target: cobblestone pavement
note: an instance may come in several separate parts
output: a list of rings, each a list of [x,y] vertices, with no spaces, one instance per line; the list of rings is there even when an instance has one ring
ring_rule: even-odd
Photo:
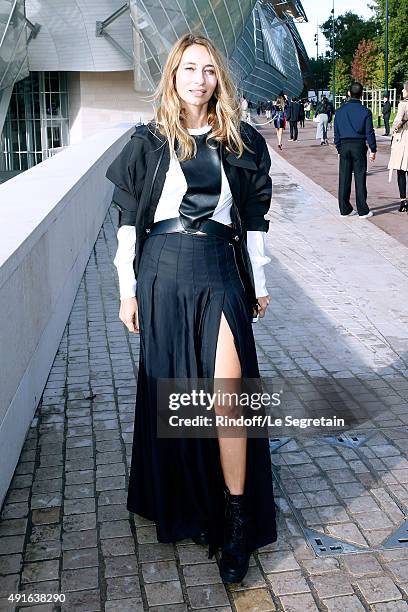
[[[20,609],[7,601],[8,594],[66,594],[65,604],[30,604],[24,609],[49,610],[181,612],[185,610],[255,612],[361,611],[396,612],[408,609],[408,545],[390,549],[381,546],[403,521],[408,500],[407,309],[407,248],[373,225],[356,218],[339,219],[330,195],[272,151],[274,193],[268,242],[272,261],[268,266],[268,285],[273,298],[267,317],[254,325],[262,374],[281,377],[309,394],[343,406],[347,400],[354,407],[363,406],[370,413],[355,432],[363,443],[355,448],[309,436],[291,438],[272,454],[276,499],[279,510],[278,541],[254,554],[245,582],[227,588],[221,583],[215,560],[208,561],[206,549],[186,540],[173,546],[157,543],[153,524],[126,511],[126,482],[130,458],[139,337],[128,335],[118,318],[118,289],[112,261],[116,247],[114,210],[108,214],[92,253],[39,406],[29,432],[0,517],[0,611]],[[305,538],[306,529],[316,530],[323,538],[331,535],[356,553],[317,555]]]

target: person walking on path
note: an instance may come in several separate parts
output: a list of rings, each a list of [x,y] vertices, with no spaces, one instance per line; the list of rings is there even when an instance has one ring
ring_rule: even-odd
[[[300,125],[303,129],[305,126],[305,111],[304,104],[302,100],[299,100],[299,119]]]
[[[264,426],[251,437],[243,427],[221,436],[218,430],[169,433],[171,398],[168,387],[160,395],[158,386],[162,378],[193,383],[198,379],[207,381],[206,391],[215,392],[223,382],[233,397],[243,381],[260,379],[252,322],[256,310],[262,318],[270,301],[263,268],[269,259],[264,252],[264,238],[269,223],[264,217],[270,207],[272,183],[269,173],[271,162],[265,139],[250,125],[241,121],[241,109],[231,76],[219,51],[206,36],[186,33],[170,50],[156,94],[158,102],[154,121],[138,127],[117,158],[110,165],[105,176],[114,183],[113,201],[119,208],[118,248],[114,261],[119,276],[120,302],[119,318],[131,332],[140,332],[140,353],[131,466],[126,509],[155,522],[158,542],[172,543],[190,537],[198,544],[209,544],[209,559],[221,547],[220,574],[223,582],[240,582],[247,573],[251,552],[277,540],[276,522],[268,432]],[[240,407],[217,399],[214,412],[228,417],[239,416]],[[158,435],[157,427],[167,419],[166,436]],[[206,404],[199,406],[198,415],[206,414]],[[189,403],[187,414],[192,416],[194,402]],[[175,382],[171,391],[179,389]]]
[[[242,120],[247,121],[251,120],[250,119],[249,107],[248,102],[245,96],[243,96],[241,102],[241,114]]]
[[[402,93],[402,99],[398,106],[398,111],[392,126],[393,138],[392,137],[391,152],[388,167],[390,171],[389,176],[389,181],[391,182],[393,170],[397,170],[397,179],[401,204],[398,212],[408,212],[407,189],[408,155],[408,81],[405,81]]]
[[[327,103],[328,124],[328,126],[331,130],[332,128],[332,122],[334,115],[334,106],[332,102],[333,101],[328,100]]]
[[[350,202],[351,184],[353,172],[355,182],[357,211],[360,218],[367,218],[373,216],[367,205],[367,190],[366,183],[367,161],[367,141],[370,151],[370,161],[375,161],[377,147],[371,111],[360,102],[363,91],[363,87],[359,82],[354,82],[349,89],[349,100],[336,110],[334,124],[334,142],[339,155],[339,184],[338,195],[340,214],[344,216],[356,214]]]
[[[384,136],[389,136],[390,134],[390,126],[391,108],[391,104],[389,100],[389,95],[385,96],[384,95],[384,99],[382,107],[382,114],[384,122],[385,130]]]
[[[287,121],[289,121],[290,127],[290,136],[289,141],[296,141],[298,138],[298,122],[300,119],[300,106],[298,101],[296,97],[292,97],[287,112]]]
[[[329,119],[328,115],[329,111],[327,97],[323,96],[321,101],[317,105],[315,114],[318,118],[318,123],[316,133],[316,139],[321,141],[320,144],[322,145],[329,144],[327,137],[328,119]]]
[[[282,141],[283,131],[286,126],[285,101],[284,96],[278,96],[278,97],[274,106],[274,113],[273,117],[274,125],[276,131],[278,143],[278,148],[282,151]]]

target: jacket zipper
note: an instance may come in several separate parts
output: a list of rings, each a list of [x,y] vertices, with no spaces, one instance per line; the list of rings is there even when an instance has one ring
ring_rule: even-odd
[[[237,261],[236,257],[235,248],[236,248],[234,244],[230,243],[229,243],[232,249],[234,257],[235,265],[242,288],[245,293],[246,293],[246,290],[243,282],[242,279]]]

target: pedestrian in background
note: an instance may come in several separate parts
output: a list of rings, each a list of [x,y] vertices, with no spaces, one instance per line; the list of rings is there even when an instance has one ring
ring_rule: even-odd
[[[327,97],[323,96],[321,101],[317,104],[316,111],[316,115],[319,119],[316,132],[316,140],[320,139],[320,144],[323,145],[328,144],[327,133],[328,121],[329,117],[328,115],[329,111],[328,106],[328,102]]]
[[[296,141],[298,138],[298,122],[300,119],[300,105],[295,96],[293,96],[289,104],[287,112],[287,121],[289,121],[290,127],[290,136],[289,141]]]
[[[274,106],[274,126],[276,129],[277,138],[278,142],[278,148],[282,151],[282,139],[283,131],[285,128],[286,121],[285,108],[285,100],[283,96],[278,96]]]
[[[334,106],[332,102],[333,101],[328,100],[327,102],[328,120],[328,126],[331,130],[332,128],[332,122],[334,115]]]
[[[305,104],[305,110],[306,120],[310,120],[311,111],[312,109],[312,105],[310,101],[311,100],[307,100]]]
[[[305,114],[304,103],[301,99],[299,102],[299,109],[300,113],[299,114],[299,119],[300,125],[303,129],[305,126]]]
[[[354,82],[349,89],[349,100],[336,110],[334,125],[334,140],[339,156],[339,186],[338,195],[340,214],[344,216],[356,215],[350,202],[352,176],[354,172],[357,211],[360,218],[367,218],[373,216],[367,205],[367,190],[366,183],[367,161],[367,142],[370,149],[370,160],[375,161],[377,147],[371,111],[361,103],[363,87],[360,83]]]
[[[248,121],[248,102],[245,96],[243,96],[241,102],[241,116],[242,120],[247,121]]]
[[[408,81],[405,81],[402,93],[402,100],[399,104],[397,114],[393,123],[392,129],[393,135],[391,147],[391,153],[388,168],[390,171],[389,178],[391,182],[393,170],[397,170],[397,179],[401,204],[398,212],[408,212],[407,189],[408,155]]]
[[[389,136],[390,134],[390,126],[391,108],[391,104],[389,100],[389,95],[385,95],[382,107],[382,114],[384,122],[385,131],[384,136]]]

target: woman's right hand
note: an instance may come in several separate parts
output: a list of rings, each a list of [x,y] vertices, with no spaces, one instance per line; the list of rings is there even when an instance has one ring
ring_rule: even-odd
[[[121,299],[120,303],[119,318],[126,326],[130,332],[138,333],[139,331],[138,306],[137,302],[136,297]]]

